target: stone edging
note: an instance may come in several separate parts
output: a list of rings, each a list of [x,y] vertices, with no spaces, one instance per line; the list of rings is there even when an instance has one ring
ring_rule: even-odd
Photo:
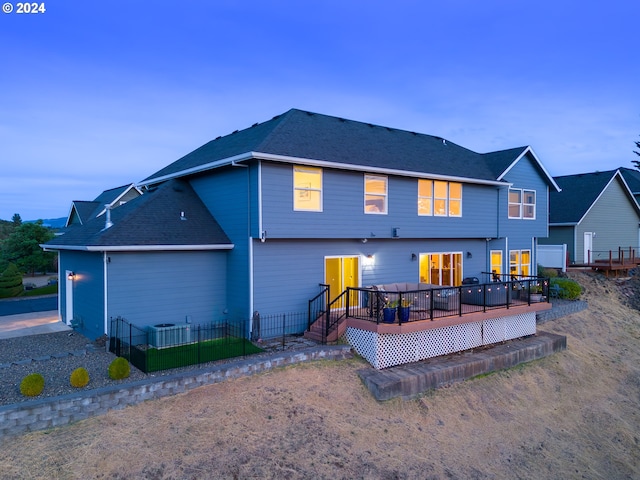
[[[195,370],[146,379],[126,384],[106,387],[50,398],[0,406],[0,440],[14,435],[42,430],[65,425],[146,401],[182,393],[201,386],[217,383],[230,379],[248,376],[292,364],[324,359],[340,360],[352,357],[351,347],[347,344],[346,345],[322,346],[288,352],[279,352],[266,357],[244,359],[207,369]]]
[[[537,312],[536,319],[537,324],[542,324],[562,317],[568,315],[579,312],[588,308],[588,303],[585,301],[576,300],[572,301],[564,301],[553,304],[552,309]]]

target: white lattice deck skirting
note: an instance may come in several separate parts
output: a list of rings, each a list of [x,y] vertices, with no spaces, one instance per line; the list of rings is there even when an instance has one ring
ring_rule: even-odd
[[[475,348],[521,337],[536,334],[536,313],[533,311],[473,322],[451,325],[434,328],[432,322],[425,324],[430,328],[404,333],[381,333],[347,326],[346,337],[350,345],[376,369],[381,369]]]

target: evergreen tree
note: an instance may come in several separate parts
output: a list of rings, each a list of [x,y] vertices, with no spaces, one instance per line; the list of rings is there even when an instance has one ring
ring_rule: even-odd
[[[7,262],[14,263],[20,271],[32,273],[50,271],[54,265],[55,254],[51,252],[45,252],[39,245],[46,242],[54,236],[50,229],[43,226],[42,220],[38,220],[37,222],[20,224],[8,238],[3,241],[2,246],[2,259]]]
[[[12,218],[13,225],[16,227],[21,225],[22,224],[22,220],[20,215],[17,213],[15,213]]]
[[[4,298],[13,297],[19,295],[23,290],[22,276],[15,264],[11,263],[4,272],[0,275],[0,298]]]
[[[632,164],[634,165],[636,169],[640,170],[640,160],[632,160]],[[637,148],[640,149],[640,141],[636,141],[634,142]],[[635,150],[634,149],[634,153],[639,156],[640,156],[640,152]]]

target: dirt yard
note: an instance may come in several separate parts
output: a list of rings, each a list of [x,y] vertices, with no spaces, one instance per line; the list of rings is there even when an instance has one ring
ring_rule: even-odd
[[[184,395],[150,402],[49,432],[31,434],[5,441],[0,450],[0,476],[4,479],[199,479],[203,478],[352,479],[625,479],[640,478],[640,311],[625,306],[640,295],[640,289],[598,276],[575,274],[583,286],[590,309],[540,326],[541,330],[568,335],[568,350],[529,364],[431,392],[413,401],[376,402],[358,379],[357,369],[369,368],[364,361],[324,362],[296,366],[198,389]]]

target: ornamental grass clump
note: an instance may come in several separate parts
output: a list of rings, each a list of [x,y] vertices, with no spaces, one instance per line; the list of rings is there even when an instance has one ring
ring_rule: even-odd
[[[76,388],[80,388],[84,387],[88,384],[90,379],[88,371],[84,367],[79,367],[72,372],[70,376],[70,385]]]
[[[122,357],[118,357],[111,362],[108,369],[109,377],[114,380],[120,380],[129,377],[130,373],[130,367],[129,363],[126,359]]]
[[[44,388],[45,382],[44,378],[41,374],[37,373],[32,373],[23,378],[20,384],[20,392],[25,396],[33,397],[37,396],[41,394]]]

